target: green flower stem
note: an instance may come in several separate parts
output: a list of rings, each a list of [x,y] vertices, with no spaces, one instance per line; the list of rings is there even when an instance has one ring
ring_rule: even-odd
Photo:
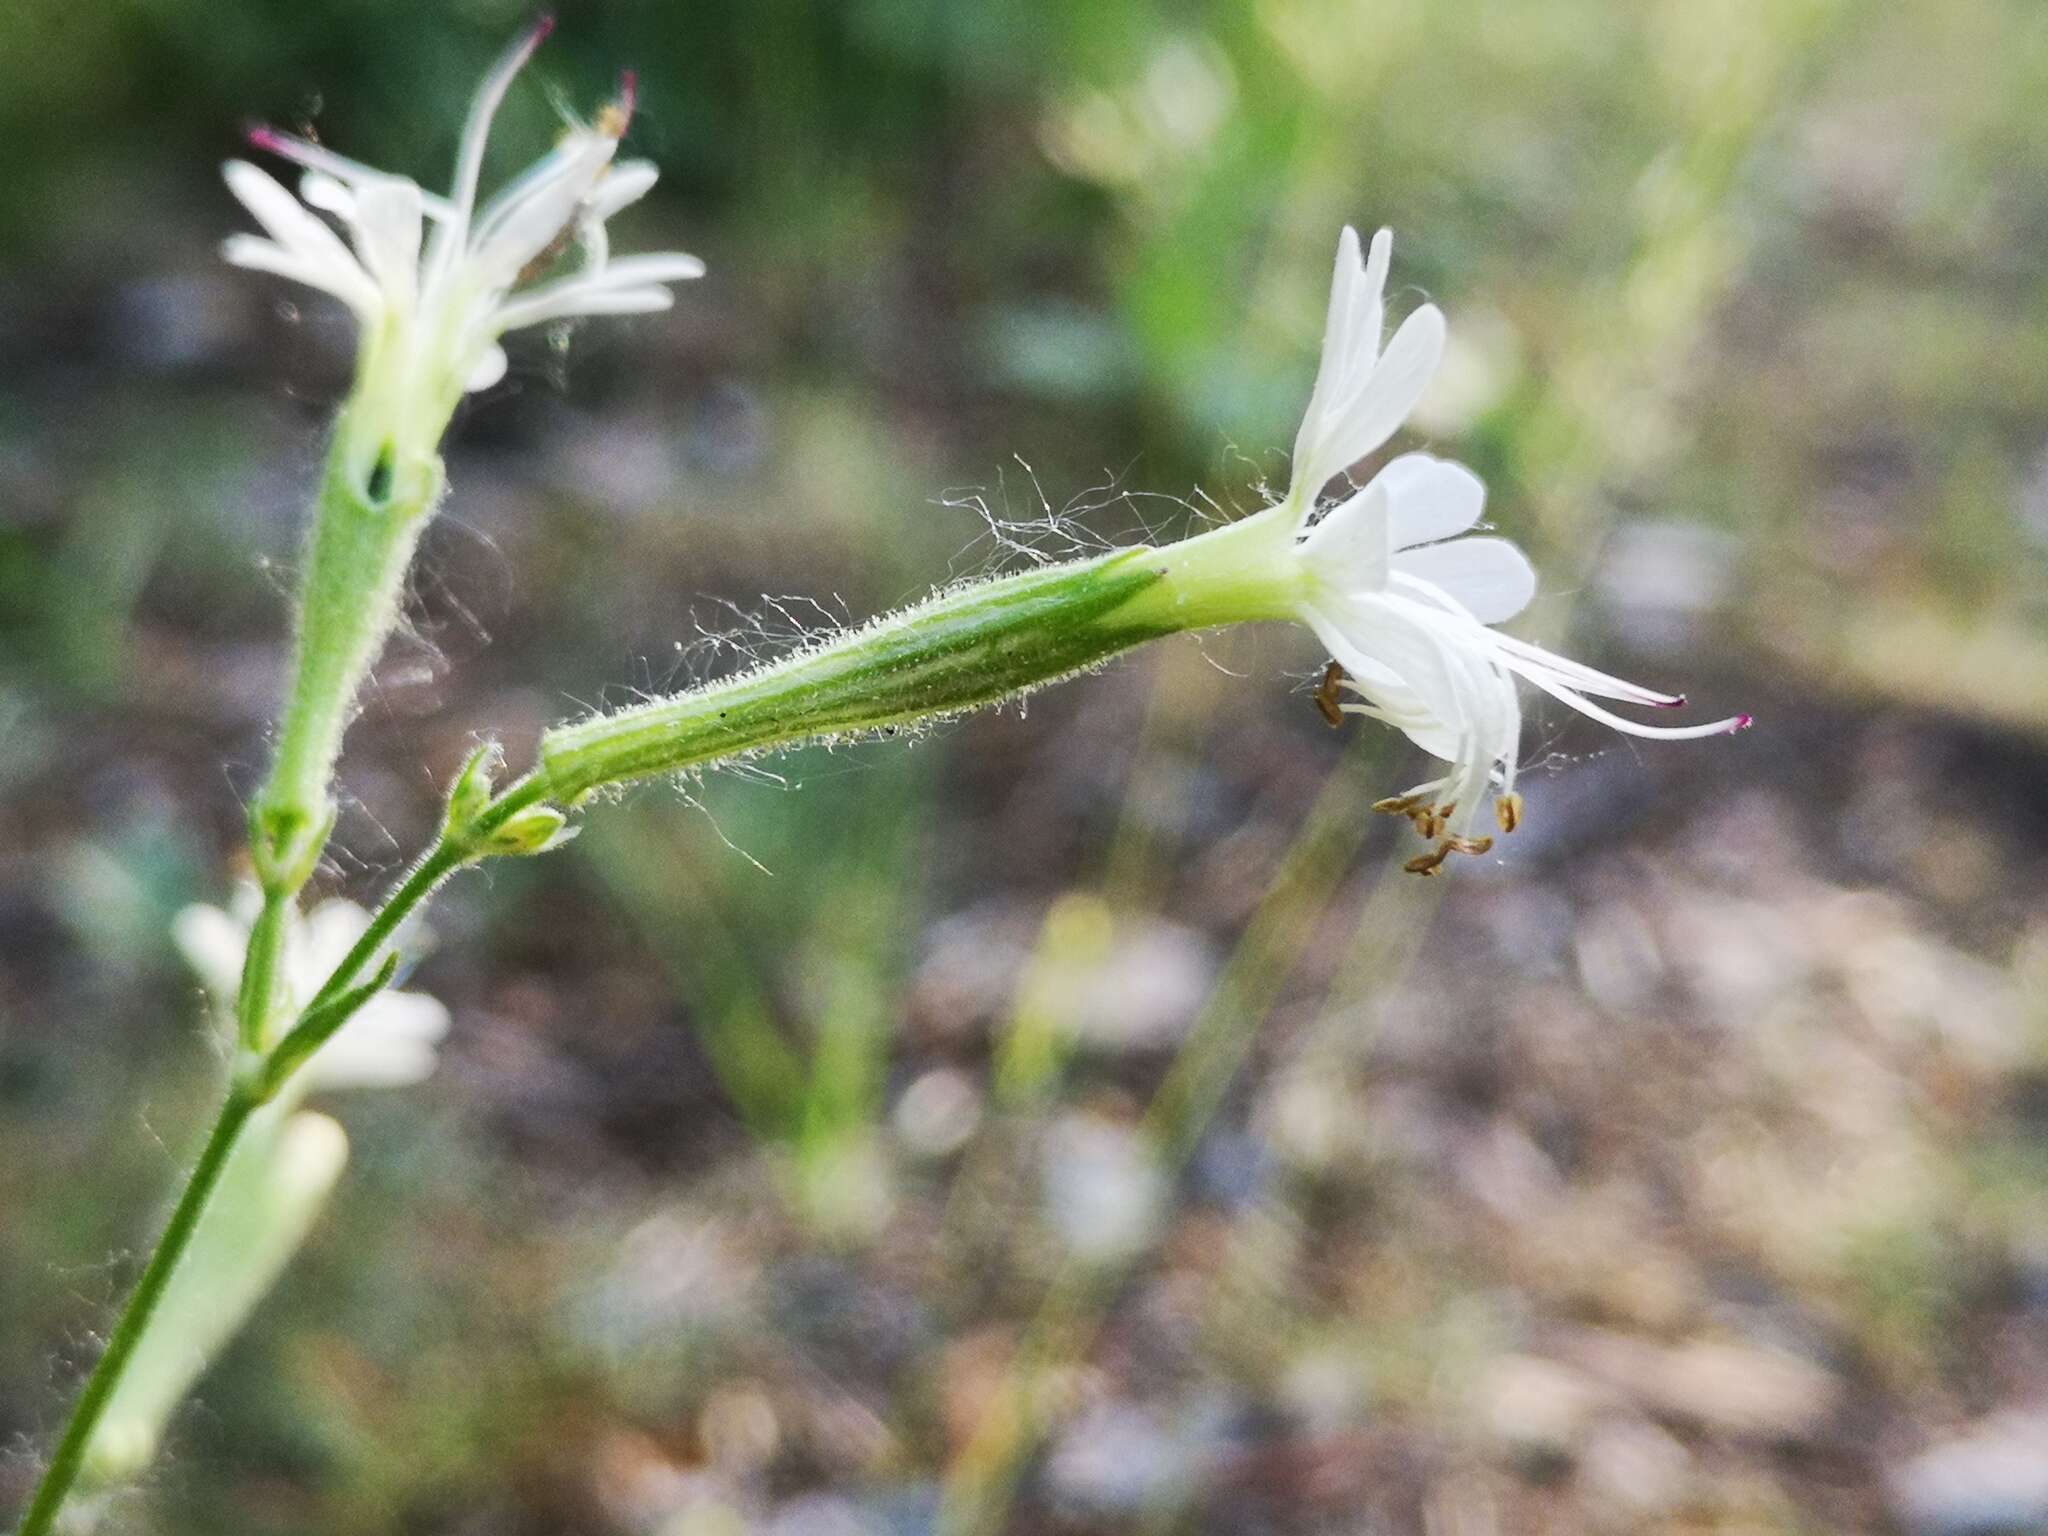
[[[334,818],[329,783],[357,691],[396,621],[399,594],[417,539],[442,490],[443,480],[438,459],[395,465],[381,458],[365,480],[355,468],[349,415],[346,411],[337,431],[320,496],[297,618],[291,689],[281,722],[274,764],[251,812],[252,851],[264,890],[293,893],[310,877]]]
[[[947,591],[849,634],[722,683],[551,731],[543,738],[541,772],[550,798],[569,805],[600,786],[666,774],[776,746],[859,733],[950,715],[1015,696],[1078,673],[1142,642],[1180,631],[1232,622],[1289,617],[1300,580],[1285,529],[1261,515],[1160,550],[1143,546]]]
[[[388,898],[373,915],[365,931],[306,1006],[304,1013],[309,1015],[335,999],[359,976],[406,918],[432,895],[442,882],[467,861],[467,856],[444,839],[414,864]]]
[[[253,1096],[239,1088],[231,1089],[184,1190],[102,1354],[72,1410],[69,1422],[18,1528],[17,1536],[48,1536],[69,1490],[78,1476],[99,1420],[186,1250],[238,1138],[258,1103]]]
[[[249,981],[262,964],[275,968],[292,897],[269,895],[253,930],[238,1007],[238,1030],[245,1045],[239,1070],[199,1159],[103,1353],[88,1378],[16,1536],[46,1536],[79,1474],[96,1428],[179,1263],[216,1188],[237,1139],[249,1118],[354,1010],[328,1010],[332,1023],[322,1031],[319,1019],[308,1017],[320,1039],[296,1041],[297,1029],[285,1035],[293,1050],[246,1044],[262,1031],[257,1010],[268,1007],[276,983]],[[340,996],[394,932],[471,855],[444,837],[406,876],[378,910],[359,942],[335,969],[305,1011],[308,1016]],[[511,785],[478,819],[478,826],[495,826],[540,798],[540,787],[529,779]],[[259,963],[259,944],[269,957]]]
[[[422,480],[412,500],[371,503],[331,469],[301,612],[298,670],[275,769],[251,817],[266,899],[252,934],[237,1011],[242,1053],[221,1115],[102,1357],[91,1374],[17,1536],[46,1536],[74,1480],[105,1407],[189,1243],[243,1125],[391,975],[388,963],[365,983],[361,979],[396,931],[455,871],[492,854],[538,851],[553,840],[519,836],[549,802],[572,804],[598,787],[690,768],[800,741],[929,720],[997,701],[1072,675],[1153,637],[1218,624],[1291,617],[1300,579],[1286,526],[1267,513],[1162,549],[1140,547],[954,590],[738,679],[547,734],[539,768],[496,794],[474,817],[452,819],[434,846],[409,870],[282,1040],[274,1041],[283,942],[293,898],[317,859],[328,828],[327,782],[353,693],[387,630],[418,526],[438,489],[438,471]]]
[[[392,463],[387,452],[363,473],[351,407],[338,424],[321,491],[298,614],[291,683],[272,771],[251,809],[251,850],[264,898],[251,932],[237,1003],[238,1061],[229,1094],[171,1217],[80,1396],[16,1536],[47,1536],[86,1458],[94,1432],[186,1249],[246,1121],[275,1085],[264,1080],[281,1000],[283,951],[294,899],[316,864],[334,819],[328,784],[358,688],[396,620],[398,596],[417,538],[443,487],[439,460]],[[460,860],[418,878],[445,851],[438,847],[379,914],[378,944]]]
[[[477,847],[513,817],[551,797],[548,784],[536,774],[515,781],[494,797],[460,838],[445,830],[435,846],[416,862],[373,915],[368,926],[305,1007],[308,1014],[334,1000],[360,976],[401,925],[454,872],[479,857]]]
[[[237,1002],[238,1039],[242,1053],[262,1053],[269,1044],[269,1030],[278,1012],[284,943],[291,919],[293,893],[265,888],[246,949]]]

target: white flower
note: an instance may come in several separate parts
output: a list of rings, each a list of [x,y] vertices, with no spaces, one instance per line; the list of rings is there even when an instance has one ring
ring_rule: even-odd
[[[1375,808],[1408,816],[1436,849],[1409,862],[1417,873],[1434,873],[1450,852],[1486,852],[1492,839],[1470,835],[1479,806],[1491,796],[1500,828],[1513,831],[1522,813],[1514,783],[1521,725],[1516,676],[1578,711],[1632,736],[1683,739],[1734,732],[1751,724],[1748,714],[1691,727],[1653,727],[1623,718],[1592,702],[1597,697],[1671,709],[1686,701],[1605,674],[1488,628],[1517,615],[1535,594],[1536,574],[1515,545],[1495,537],[1462,537],[1480,521],[1485,493],[1480,479],[1463,466],[1417,452],[1397,457],[1318,519],[1314,513],[1321,487],[1388,440],[1419,399],[1443,353],[1444,320],[1432,305],[1417,309],[1380,351],[1391,235],[1380,230],[1363,262],[1356,233],[1347,227],[1340,241],[1321,366],[1297,442],[1289,494],[1269,515],[1290,524],[1302,575],[1297,614],[1319,637],[1345,675],[1330,676],[1358,700],[1337,707],[1393,724],[1450,770]]]
[[[450,1017],[445,1005],[425,994],[386,988],[371,998],[291,1079],[289,1091],[300,1093],[334,1088],[403,1086],[423,1080],[435,1070],[437,1049],[449,1029]],[[200,903],[182,909],[173,920],[173,938],[211,998],[227,1030],[233,1031],[236,999],[250,930],[261,901],[254,885],[239,886],[227,911]],[[294,1013],[303,1008],[368,927],[369,915],[353,902],[335,897],[290,920],[281,967],[287,1004]]]
[[[674,299],[666,284],[703,275],[702,261],[680,252],[610,258],[605,222],[651,189],[658,173],[649,161],[612,162],[632,110],[632,79],[590,125],[571,121],[554,149],[478,208],[477,195],[486,139],[509,85],[551,28],[543,20],[509,49],[479,87],[463,130],[450,195],[429,195],[411,180],[356,163],[314,144],[261,127],[250,133],[251,144],[305,167],[297,198],[257,166],[232,160],[223,168],[228,185],[268,236],[235,235],[222,250],[233,264],[277,274],[331,294],[351,308],[360,325],[358,419],[343,422],[354,434],[350,462],[367,486],[378,463],[404,468],[432,454],[461,394],[497,383],[508,366],[498,339],[508,331],[582,315],[638,313],[667,309]],[[552,266],[572,242],[581,252],[575,271],[524,287]],[[348,233],[345,243],[323,214]]]

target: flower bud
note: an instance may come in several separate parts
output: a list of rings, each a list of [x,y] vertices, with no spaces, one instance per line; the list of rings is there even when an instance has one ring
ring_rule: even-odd
[[[475,850],[479,857],[534,855],[551,850],[574,837],[578,829],[568,826],[566,814],[551,806],[537,806],[519,812],[484,837]]]
[[[495,740],[487,740],[478,747],[466,761],[449,793],[444,821],[444,837],[450,840],[460,840],[488,805],[494,792],[494,780],[503,763],[503,750]]]

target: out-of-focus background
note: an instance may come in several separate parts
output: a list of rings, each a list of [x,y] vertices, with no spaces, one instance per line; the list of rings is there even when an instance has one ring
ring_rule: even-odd
[[[480,731],[526,755],[540,727],[600,699],[707,675],[961,576],[1250,508],[1285,472],[1341,224],[1395,228],[1394,310],[1434,298],[1450,315],[1451,356],[1404,443],[1467,459],[1546,580],[1520,631],[1762,722],[1741,739],[1644,746],[1532,703],[1525,830],[1439,882],[1399,874],[1413,840],[1366,805],[1423,775],[1398,739],[1317,718],[1312,641],[1283,631],[1168,643],[1018,707],[903,741],[791,756],[605,809],[569,852],[463,879],[435,908],[436,949],[414,976],[456,1019],[439,1075],[406,1092],[332,1097],[355,1162],[310,1245],[174,1425],[166,1457],[102,1529],[173,1532],[617,1533],[1899,1531],[1931,1536],[2048,1528],[2048,922],[2048,12],[2032,0],[758,0],[753,5],[574,5],[507,108],[493,166],[515,167],[633,66],[642,96],[630,143],[664,178],[614,238],[708,259],[671,314],[522,340],[508,381],[464,411],[403,637],[350,737],[332,889],[369,901],[431,833],[439,791]],[[216,175],[255,116],[428,181],[442,176],[472,80],[526,17],[510,4],[13,0],[0,59],[0,1513],[16,1503],[218,1090],[218,1050],[168,929],[181,905],[225,897],[280,681],[288,583],[325,420],[347,379],[350,327],[333,305],[216,259],[242,217]]]

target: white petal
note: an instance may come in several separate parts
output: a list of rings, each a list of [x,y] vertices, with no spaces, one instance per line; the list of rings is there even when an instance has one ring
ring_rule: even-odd
[[[1516,546],[1503,538],[1471,537],[1400,551],[1392,557],[1393,570],[1435,586],[1452,597],[1482,624],[1499,623],[1522,611],[1534,595],[1537,577],[1529,561]]]
[[[1409,712],[1419,711],[1445,725],[1459,726],[1466,712],[1454,667],[1440,640],[1405,611],[1414,607],[1379,596],[1325,604],[1302,615],[1330,653],[1351,674],[1377,688],[1399,689],[1398,703]]]
[[[701,258],[682,252],[660,252],[623,257],[608,263],[600,274],[606,283],[639,285],[693,280],[703,276],[706,269]]]
[[[669,309],[675,298],[667,289],[656,287],[617,288],[607,285],[570,280],[538,290],[499,307],[493,314],[492,325],[501,333],[579,315],[651,313]]]
[[[409,992],[386,992],[372,999],[311,1057],[304,1069],[306,1076],[304,1092],[346,1088],[404,1086],[430,1076],[437,1062],[437,1048],[448,1032],[451,1017],[445,1006],[428,995]]]
[[[1340,235],[1317,375],[1295,444],[1289,499],[1307,516],[1317,492],[1330,475],[1307,482],[1322,459],[1318,448],[1327,441],[1332,418],[1364,381],[1376,359],[1384,320],[1383,289],[1390,256],[1391,233],[1382,229],[1374,237],[1370,267],[1361,261],[1356,230],[1346,225]]]
[[[313,990],[326,980],[327,975],[345,957],[369,926],[370,916],[361,906],[344,898],[334,897],[321,902],[303,917],[300,925],[306,966],[312,974]]]
[[[172,920],[172,937],[185,960],[215,1002],[231,1006],[238,992],[249,931],[219,908],[197,903],[180,910]]]
[[[1316,489],[1383,444],[1402,425],[1434,375],[1443,353],[1445,326],[1442,313],[1428,304],[1407,317],[1356,393],[1341,402],[1329,418],[1306,466]]]
[[[308,170],[301,178],[299,191],[300,199],[308,205],[345,218],[352,218],[355,210],[355,196],[348,186],[335,177],[324,172]]]
[[[508,368],[508,358],[502,347],[492,342],[482,351],[464,382],[464,392],[477,392],[492,387],[504,377]]]
[[[365,185],[358,193],[351,222],[364,264],[378,283],[388,303],[403,313],[410,310],[416,298],[423,223],[423,206],[418,186],[401,178],[385,178]]]
[[[572,306],[565,307],[564,312],[594,315],[607,314],[632,314],[665,311],[674,305],[674,294],[666,288],[649,286],[627,288],[607,286],[588,290],[575,300]]]
[[[223,169],[227,185],[279,246],[324,278],[319,284],[365,315],[374,315],[378,304],[378,290],[338,236],[269,175],[244,161],[229,161]]]
[[[552,19],[544,16],[502,54],[475,93],[460,137],[447,217],[440,219],[426,255],[422,288],[432,293],[441,293],[467,248],[485,147],[494,117],[512,81],[553,27]]]
[[[1340,593],[1353,596],[1382,590],[1386,586],[1391,552],[1386,488],[1379,476],[1329,511],[1301,540],[1300,555],[1315,580]]]
[[[333,274],[310,263],[263,237],[238,233],[222,241],[221,256],[229,263],[245,269],[270,273],[321,291],[348,302],[348,295],[337,290],[333,282]]]
[[[1392,548],[1399,550],[1464,533],[1479,521],[1485,504],[1485,484],[1465,466],[1421,453],[1403,455],[1389,462],[1374,479],[1386,483],[1389,519],[1388,536]]]
[[[644,196],[658,180],[658,171],[653,163],[645,160],[615,162],[586,202],[586,216],[601,223]]]

